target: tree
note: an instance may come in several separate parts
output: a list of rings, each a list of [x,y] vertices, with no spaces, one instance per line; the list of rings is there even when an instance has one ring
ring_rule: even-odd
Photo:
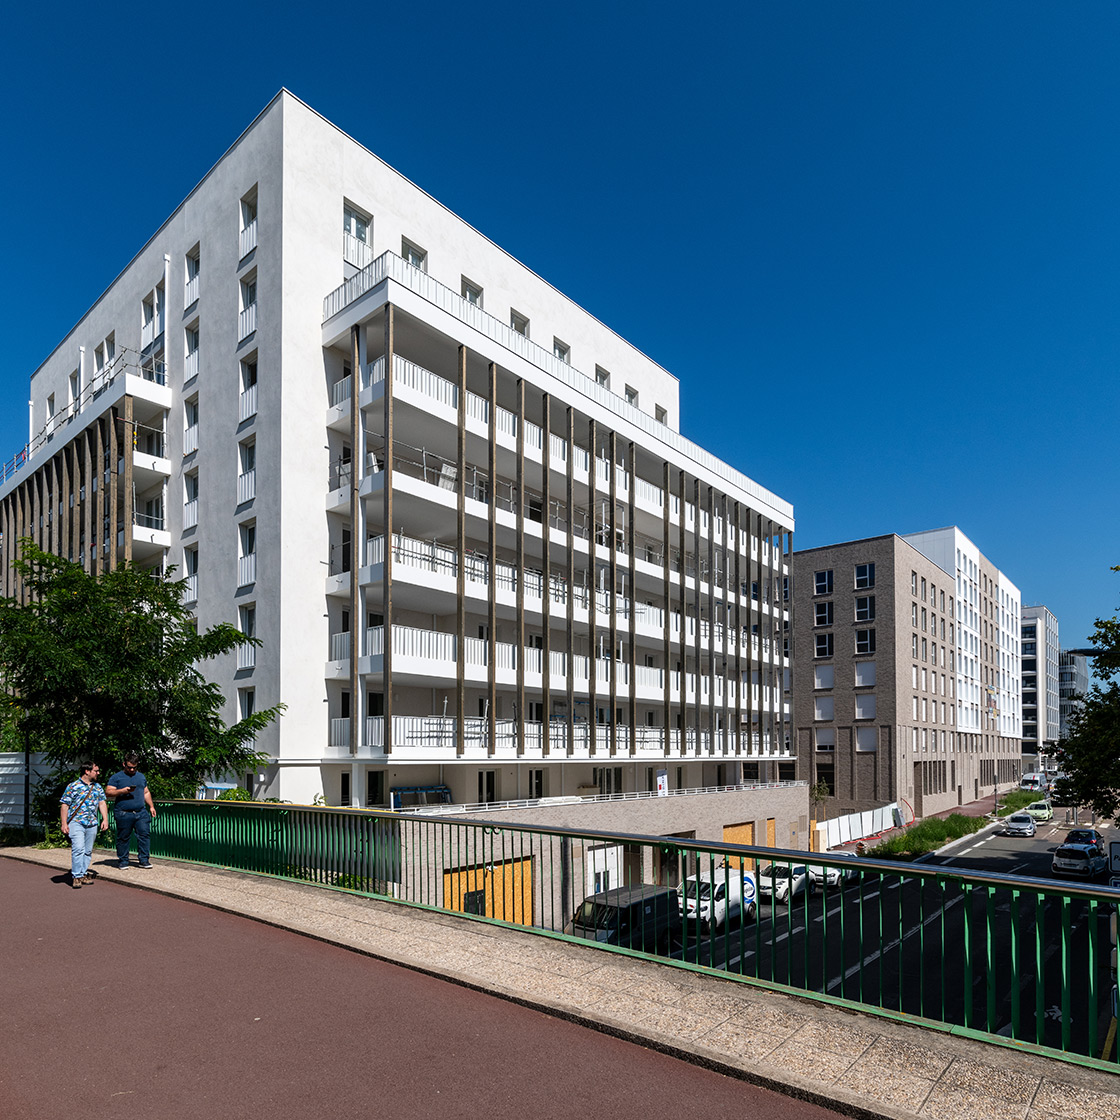
[[[39,550],[30,539],[22,539],[16,568],[30,601],[0,600],[0,675],[17,710],[20,733],[26,733],[32,749],[42,751],[61,768],[88,754],[107,763],[135,750],[157,796],[192,797],[205,778],[257,768],[265,757],[255,748],[255,736],[278,716],[284,705],[259,711],[228,727],[220,715],[224,700],[219,687],[203,678],[198,666],[248,643],[259,644],[226,622],[199,633],[193,615],[182,604],[183,581],[126,563],[94,577],[80,566]]]
[[[1114,679],[1120,672],[1120,615],[1109,619],[1098,619],[1090,639],[1096,651],[1092,657],[1095,676],[1106,684],[1094,683],[1079,709],[1071,716],[1069,736],[1059,742],[1056,754],[1059,767],[1067,776],[1058,783],[1056,792],[1060,799],[1091,807],[1098,815],[1120,822],[1120,684]]]

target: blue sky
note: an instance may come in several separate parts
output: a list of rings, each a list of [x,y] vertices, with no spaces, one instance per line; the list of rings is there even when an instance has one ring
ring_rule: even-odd
[[[0,453],[6,460],[26,439],[27,377],[282,84],[351,134],[681,378],[682,431],[796,505],[798,547],[957,523],[1020,588],[1025,602],[1045,602],[1058,616],[1064,645],[1083,645],[1095,618],[1120,606],[1117,439],[1120,353],[1120,144],[1120,7],[1111,0],[1076,4],[881,0],[743,2],[686,8],[666,3],[533,5],[428,3],[330,11],[283,4],[21,8],[6,14],[0,73],[7,174],[0,178],[0,205],[8,216],[0,260],[0,304],[6,327],[0,377]]]

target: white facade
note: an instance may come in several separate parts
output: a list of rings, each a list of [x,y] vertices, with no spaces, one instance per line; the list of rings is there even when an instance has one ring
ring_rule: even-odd
[[[976,545],[956,526],[910,534],[903,538],[956,580],[956,647],[957,733],[1004,741],[1018,753],[1022,730],[1021,675],[1021,599],[1019,589],[981,554]]]
[[[1060,640],[1058,620],[1044,605],[1022,607],[1023,741],[1024,755],[1031,755],[1035,768],[1040,768],[1044,759],[1053,752],[1060,734],[1059,677]]]
[[[32,376],[30,442],[0,476],[0,519],[5,577],[20,534],[96,569],[123,559],[179,567],[201,626],[232,620],[262,641],[212,670],[228,699],[227,719],[283,701],[288,712],[260,741],[273,765],[245,778],[256,794],[380,805],[395,787],[447,786],[457,802],[644,789],[665,768],[675,789],[734,782],[749,774],[790,777],[786,585],[793,507],[680,435],[677,379],[293,96],[281,91]]]

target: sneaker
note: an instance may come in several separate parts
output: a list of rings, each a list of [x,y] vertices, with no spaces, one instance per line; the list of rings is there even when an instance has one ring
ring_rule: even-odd
[[[126,870],[130,869],[131,864],[127,863],[123,863],[118,865],[118,870]]]
[[[150,861],[145,863],[140,863],[138,866],[142,869],[152,869],[153,865]]]
[[[80,877],[72,880],[72,889],[80,889],[82,885],[83,881]]]
[[[86,885],[94,885],[95,879],[88,873],[80,879],[81,884]]]

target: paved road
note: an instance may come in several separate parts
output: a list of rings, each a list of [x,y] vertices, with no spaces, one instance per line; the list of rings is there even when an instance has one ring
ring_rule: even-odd
[[[755,1116],[769,1120],[827,1120],[833,1113],[484,994],[297,935],[179,900],[104,882],[77,892],[50,869],[0,860],[0,945],[0,1029],[5,1055],[0,1067],[0,1116],[7,1120],[99,1120],[103,1117],[212,1118],[352,1117],[452,1118],[607,1117],[617,1120],[655,1116]]]

